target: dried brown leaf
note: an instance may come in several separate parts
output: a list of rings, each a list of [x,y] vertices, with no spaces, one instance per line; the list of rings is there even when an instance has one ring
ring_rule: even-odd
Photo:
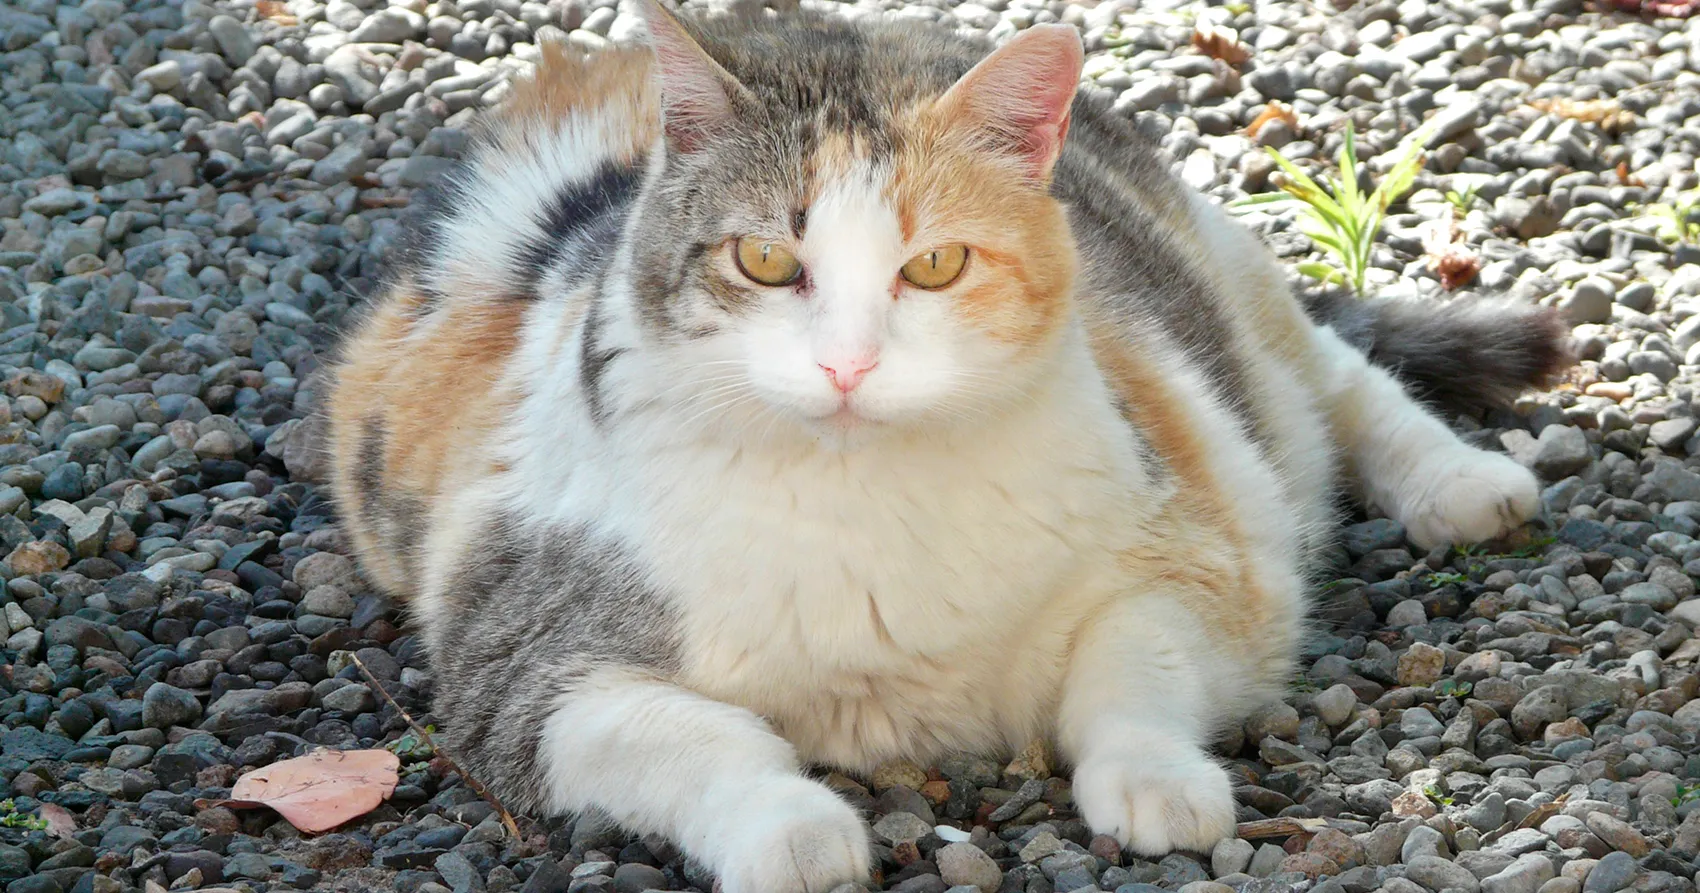
[[[59,838],[69,840],[77,830],[77,823],[75,817],[62,806],[51,803],[44,803],[40,806],[38,816],[47,823],[47,830],[49,834]]]
[[[1438,277],[1444,289],[1451,291],[1463,286],[1475,278],[1481,267],[1481,260],[1462,240],[1462,235],[1455,220],[1435,220],[1423,226],[1422,243],[1426,254],[1427,268]]]
[[[1331,826],[1330,820],[1319,818],[1304,818],[1278,817],[1278,818],[1239,823],[1236,828],[1236,834],[1240,839],[1253,840],[1304,834],[1314,834]]]
[[[383,749],[340,751],[321,749],[303,757],[286,760],[248,772],[236,781],[229,800],[197,802],[198,806],[225,806],[242,808],[271,807],[302,832],[314,833],[330,829],[371,811],[391,795],[398,783],[399,757]]]
[[[1633,113],[1625,109],[1613,99],[1575,100],[1560,97],[1556,98],[1532,100],[1528,105],[1542,112],[1564,118],[1595,125],[1608,134],[1615,134],[1632,127],[1636,119]]]
[[[1239,66],[1250,59],[1250,49],[1239,41],[1237,32],[1231,28],[1201,22],[1191,37],[1192,46],[1200,52],[1233,66]]]
[[[1633,175],[1630,171],[1627,161],[1620,160],[1616,167],[1615,172],[1621,184],[1627,186],[1644,187],[1646,184],[1642,179]]]
[[[1287,123],[1296,133],[1299,127],[1299,119],[1292,107],[1278,101],[1270,101],[1243,131],[1248,138],[1255,138],[1262,127],[1274,120],[1281,120]]]
[[[256,0],[256,10],[261,18],[272,21],[280,25],[287,26],[298,24],[296,16],[289,12],[285,3],[278,0]]]

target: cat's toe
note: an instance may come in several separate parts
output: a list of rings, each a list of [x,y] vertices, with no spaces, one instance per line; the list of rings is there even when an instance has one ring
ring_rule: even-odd
[[[1228,774],[1201,752],[1163,758],[1156,754],[1130,751],[1084,760],[1075,772],[1073,790],[1081,815],[1095,832],[1110,835],[1141,856],[1157,856],[1176,850],[1205,852],[1235,831],[1235,803]]]
[[[738,827],[725,851],[719,882],[723,893],[825,893],[841,883],[862,881],[868,876],[871,862],[867,828],[855,810],[824,786],[799,776],[762,785],[746,802],[740,816],[731,819]]]
[[[1470,448],[1429,462],[1413,476],[1412,487],[1414,493],[1401,517],[1413,542],[1426,549],[1449,544],[1467,544],[1492,539],[1517,528],[1536,514],[1539,506],[1539,484],[1533,473],[1505,455]]]

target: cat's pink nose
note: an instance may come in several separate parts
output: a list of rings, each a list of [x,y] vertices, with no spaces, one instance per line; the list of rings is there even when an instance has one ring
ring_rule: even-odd
[[[831,365],[824,363],[817,363],[840,392],[847,394],[857,388],[868,373],[878,366],[878,358],[870,356],[833,361]]]

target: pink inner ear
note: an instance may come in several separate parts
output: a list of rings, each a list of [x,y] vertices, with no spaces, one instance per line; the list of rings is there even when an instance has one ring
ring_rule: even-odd
[[[732,115],[730,95],[741,88],[732,77],[703,51],[672,15],[652,0],[646,0],[638,5],[649,30],[651,45],[656,55],[656,73],[661,89],[664,129],[675,150],[688,152],[697,149],[711,134],[730,122]]]
[[[1001,143],[1020,155],[1034,179],[1048,179],[1066,136],[1071,107],[1083,64],[1083,52],[1078,32],[1066,25],[1036,25],[1018,34],[968,72],[940,100],[941,107],[967,125],[983,128]]]

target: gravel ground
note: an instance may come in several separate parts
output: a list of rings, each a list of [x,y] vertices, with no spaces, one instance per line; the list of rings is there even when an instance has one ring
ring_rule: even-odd
[[[428,718],[431,680],[404,621],[360,583],[314,481],[321,358],[375,279],[411,189],[432,180],[465,145],[464,125],[549,38],[593,48],[632,36],[634,20],[607,0],[352,0],[224,3],[15,0],[0,8],[0,465],[1,776],[15,811],[0,816],[0,881],[8,893],[156,889],[640,892],[711,887],[663,841],[629,839],[593,821],[523,823],[528,840],[509,839],[486,805],[438,761],[408,760],[393,801],[337,832],[307,839],[270,813],[196,805],[225,795],[239,773],[319,746],[372,747],[401,736],[405,725],[351,666],[356,654],[407,709]],[[1458,214],[1460,238],[1484,265],[1463,293],[1502,292],[1559,305],[1574,322],[1588,358],[1572,385],[1485,420],[1458,420],[1474,442],[1505,449],[1544,475],[1546,520],[1504,551],[1420,553],[1392,521],[1363,519],[1345,531],[1302,679],[1287,704],[1256,717],[1221,746],[1242,782],[1242,820],[1290,818],[1285,833],[1150,862],[1126,857],[1084,827],[1045,755],[887,767],[870,779],[833,778],[874,820],[884,887],[914,893],[1113,891],[1388,893],[1690,893],[1700,851],[1700,637],[1700,440],[1691,402],[1700,360],[1700,248],[1662,244],[1639,205],[1694,194],[1700,132],[1700,32],[1674,21],[1591,13],[1572,0],[1376,3],[1345,11],[1288,0],[1233,6],[985,0],[981,3],[862,3],[998,35],[1059,18],[1086,33],[1089,77],[1161,140],[1188,182],[1226,200],[1268,188],[1267,144],[1296,159],[1332,157],[1348,118],[1372,160],[1427,116],[1444,119],[1416,192],[1395,208],[1371,278],[1383,293],[1440,294],[1423,254],[1420,224]],[[1235,70],[1189,48],[1197,23],[1236,27],[1251,56]],[[1286,257],[1309,250],[1285,217],[1246,218]],[[47,804],[75,817],[68,838],[14,826]],[[1240,135],[1271,99],[1289,103],[1297,117]]]

